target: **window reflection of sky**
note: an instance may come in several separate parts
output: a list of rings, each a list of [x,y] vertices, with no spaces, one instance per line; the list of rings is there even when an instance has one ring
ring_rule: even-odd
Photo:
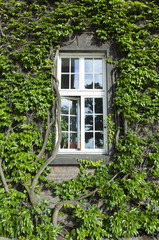
[[[102,59],[94,59],[94,73],[102,73]]]
[[[85,59],[85,72],[88,73],[93,73],[93,59]]]
[[[85,98],[85,113],[93,113],[93,98]]]
[[[61,113],[64,114],[68,114],[68,108],[69,100],[64,98],[62,98],[61,101]]]
[[[102,89],[102,75],[98,74],[96,74],[94,75],[95,83],[95,88],[98,89]]]
[[[79,87],[79,75],[77,74],[72,74],[71,79],[71,89],[78,89]]]
[[[71,59],[71,72],[74,73],[78,73],[79,71],[79,59]]]
[[[102,89],[103,87],[103,77],[102,73],[103,73],[102,59],[91,59],[85,58],[84,64],[85,70],[85,88],[88,89]]]
[[[85,148],[88,149],[93,149],[93,144],[94,146],[93,141],[93,134],[90,134],[88,135],[86,132],[85,141]],[[90,136],[92,135],[92,137]]]

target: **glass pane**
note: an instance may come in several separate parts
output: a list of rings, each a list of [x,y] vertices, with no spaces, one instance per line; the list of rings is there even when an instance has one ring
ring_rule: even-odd
[[[64,75],[63,73],[61,76],[61,89],[69,89],[69,75],[67,74]]]
[[[68,133],[64,133],[63,131],[62,135],[61,146],[61,148],[68,148]]]
[[[71,133],[70,136],[70,148],[73,149],[77,149],[77,133]]]
[[[68,73],[69,71],[69,58],[62,58],[62,67],[61,71],[64,73]]]
[[[95,148],[103,148],[104,143],[103,138],[103,134],[101,133],[95,133]]]
[[[74,73],[78,73],[79,71],[79,59],[73,59],[72,57],[71,62],[71,72]]]
[[[72,75],[71,76],[71,89],[78,89],[79,87],[79,75],[78,74],[74,74]]]
[[[85,74],[85,88],[88,89],[93,89],[93,74]]]
[[[77,131],[77,117],[72,117],[71,115],[70,120],[70,131]]]
[[[77,113],[77,109],[78,105],[77,104],[77,100],[70,100],[70,112],[72,115],[76,115]]]
[[[93,73],[93,59],[85,59],[85,73]]]
[[[89,133],[85,133],[85,148],[88,149],[93,149],[94,148],[93,145],[93,133],[87,132]]]
[[[68,110],[69,100],[64,98],[62,98],[61,101],[61,114],[68,114]]]
[[[103,84],[102,83],[102,75],[98,74],[95,74],[94,77],[95,85],[95,89],[102,89],[103,85],[102,87]]]
[[[94,72],[97,73],[102,73],[102,59],[94,59]]]
[[[95,118],[95,130],[103,130],[103,115],[96,115]]]
[[[95,113],[103,113],[103,99],[101,98],[95,98]]]
[[[93,98],[85,98],[85,113],[93,113]]]
[[[68,116],[63,116],[62,114],[61,119],[61,124],[62,130],[67,131],[68,131]]]
[[[85,131],[93,130],[93,115],[87,115],[85,118]]]

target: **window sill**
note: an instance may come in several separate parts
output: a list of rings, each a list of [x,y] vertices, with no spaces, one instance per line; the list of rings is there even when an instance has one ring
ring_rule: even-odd
[[[76,159],[80,159],[92,161],[96,161],[99,160],[104,159],[106,160],[102,163],[106,163],[105,164],[109,162],[109,156],[105,154],[58,154],[54,160],[50,164],[50,166],[57,165],[80,165],[80,161],[79,163]]]

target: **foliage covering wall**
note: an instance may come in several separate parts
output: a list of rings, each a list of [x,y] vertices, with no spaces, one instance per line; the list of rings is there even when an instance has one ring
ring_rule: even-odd
[[[114,70],[117,76],[114,95],[115,125],[108,118],[109,132],[109,139],[115,144],[115,153],[113,161],[106,166],[99,162],[95,163],[82,161],[81,172],[78,177],[70,182],[65,182],[59,185],[53,184],[56,194],[61,197],[61,206],[67,203],[67,207],[72,208],[72,215],[77,223],[70,235],[75,239],[101,239],[105,237],[115,237],[135,235],[141,232],[155,233],[159,231],[159,138],[158,128],[159,112],[159,5],[158,0],[151,1],[97,0],[63,1],[35,0],[37,1],[0,0],[0,119],[0,176],[2,183],[0,190],[0,235],[12,237],[35,239],[55,239],[60,227],[55,228],[57,216],[53,215],[54,229],[51,220],[51,212],[45,203],[31,204],[30,202],[38,186],[39,179],[44,180],[44,176],[47,172],[47,163],[43,169],[46,159],[46,153],[56,147],[51,144],[56,133],[49,131],[55,122],[53,121],[58,94],[55,90],[52,79],[57,80],[53,73],[54,65],[51,51],[56,52],[68,35],[72,34],[72,39],[76,34],[80,34],[86,29],[93,29],[96,37],[99,41],[112,41],[116,48],[118,57],[113,62],[107,59],[108,63],[114,64]],[[94,176],[84,173],[88,167],[96,167],[96,172]],[[61,209],[57,202],[55,210]],[[43,144],[47,135],[47,144]],[[92,205],[87,207],[86,201]]]

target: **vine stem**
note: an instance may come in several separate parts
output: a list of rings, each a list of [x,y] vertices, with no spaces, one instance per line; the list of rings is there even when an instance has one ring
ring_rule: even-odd
[[[2,166],[2,159],[0,159],[0,173],[3,185],[6,192],[9,192],[9,188],[6,181],[3,171]]]
[[[96,189],[86,194],[81,195],[80,197],[74,200],[66,200],[61,202],[57,202],[57,205],[55,202],[55,208],[54,212],[52,216],[52,221],[54,228],[55,229],[57,225],[58,214],[60,210],[65,204],[69,204],[76,205],[78,204],[81,205],[81,203],[79,203],[79,201],[84,199],[94,194],[99,191],[99,188],[96,188]],[[121,171],[119,172],[112,177],[108,182],[109,183],[113,181],[121,172]],[[103,185],[105,186],[108,184]]]
[[[48,109],[47,112],[47,130],[45,136],[44,142],[41,150],[36,161],[38,161],[44,152],[45,151],[48,140],[48,138],[51,127],[56,120],[57,123],[57,141],[55,146],[53,150],[51,155],[46,161],[40,168],[33,179],[30,190],[28,192],[32,204],[37,204],[39,201],[35,194],[35,188],[37,183],[40,176],[46,168],[55,158],[57,154],[61,141],[62,136],[61,131],[61,123],[60,119],[61,105],[61,98],[58,87],[58,80],[56,76],[55,77],[55,72],[53,66],[53,64],[55,60],[53,56],[53,48],[51,45],[49,58],[51,59],[52,63],[51,70],[52,74],[51,77],[51,81],[52,93],[55,94],[56,98],[56,104],[54,104],[54,100],[53,99],[52,106],[52,115],[53,113],[57,116],[52,116],[52,120],[50,123],[50,117]]]

